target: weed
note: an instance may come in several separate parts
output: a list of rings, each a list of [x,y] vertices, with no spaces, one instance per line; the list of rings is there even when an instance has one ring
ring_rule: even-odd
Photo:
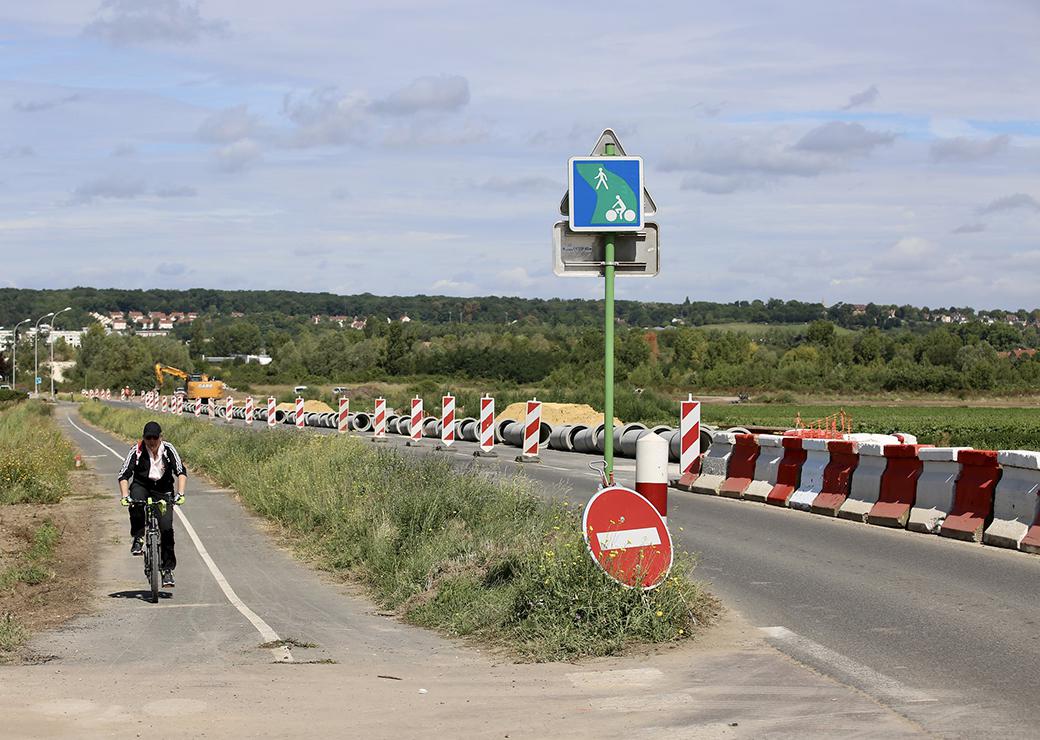
[[[0,504],[31,502],[36,503],[56,503],[70,490],[69,473],[74,464],[74,451],[52,420],[52,407],[39,401],[27,401],[0,412]]]

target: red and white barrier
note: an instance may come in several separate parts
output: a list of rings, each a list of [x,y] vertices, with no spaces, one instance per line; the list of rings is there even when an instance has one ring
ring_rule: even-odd
[[[669,443],[662,437],[656,434],[648,433],[640,437],[636,442],[636,451],[635,490],[650,502],[667,522],[668,461],[669,451]]]
[[[829,461],[825,471],[820,494],[813,500],[810,509],[813,513],[835,516],[848,497],[853,477],[859,463],[858,447],[860,443],[849,440],[828,440]]]
[[[760,502],[765,502],[777,481],[777,474],[785,451],[782,445],[783,436],[775,435],[768,435],[764,434],[758,436],[757,441],[759,448],[759,453],[755,463],[754,478],[743,492],[743,498]]]
[[[247,425],[252,425],[253,421],[254,403],[252,396],[247,396],[245,400],[244,409],[244,420]]]
[[[267,402],[267,425],[269,429],[276,427],[276,406],[277,406],[275,397],[268,397]]]
[[[866,520],[869,524],[901,528],[905,527],[917,497],[918,482],[923,471],[923,463],[919,456],[919,447],[915,444],[900,444],[898,445],[885,445],[883,451],[887,463],[885,471],[882,477],[877,501],[868,513]]]
[[[542,403],[533,398],[526,405],[526,413],[523,442],[523,453],[521,457],[528,460],[539,460],[539,450],[541,431],[541,419]]]
[[[207,400],[207,413],[211,419],[216,417],[216,399],[212,397]]]
[[[203,402],[202,399],[195,399],[193,403],[192,408],[193,413],[196,418],[200,416],[201,414]]]
[[[181,395],[177,395],[175,398],[175,415],[179,416],[183,415],[184,401],[184,397]]]
[[[700,402],[692,399],[692,395],[688,395],[688,399],[681,402],[680,425],[680,431],[679,478],[676,484],[678,488],[688,491],[700,472],[700,419],[701,413]]]
[[[684,490],[709,495],[717,495],[726,477],[729,459],[735,443],[735,435],[728,432],[713,432],[712,437],[712,443],[704,456],[700,458],[700,472]],[[681,480],[675,485],[680,488],[684,488]]]
[[[1019,549],[1021,543],[1040,516],[1040,452],[1014,450],[998,452],[998,462],[1002,466],[1003,472],[995,491],[992,523],[986,528],[983,538],[985,544],[1015,549]]]
[[[956,484],[953,508],[942,523],[939,530],[940,536],[976,542],[981,542],[984,526],[992,515],[995,490],[1003,472],[998,464],[996,451],[988,450],[961,450],[956,457],[960,466],[960,473]]]
[[[349,428],[349,398],[340,396],[339,401],[337,422],[337,429],[339,433],[346,433]]]
[[[233,420],[233,396],[227,396],[225,400],[225,417],[224,419],[225,423],[231,423]]]
[[[494,398],[486,395],[480,399],[479,436],[479,450],[476,454],[486,456],[492,456],[496,454],[493,451],[494,446],[495,408]]]
[[[888,461],[884,454],[885,444],[870,442],[864,442],[859,445],[859,461],[852,479],[848,496],[837,511],[837,517],[863,522],[877,501],[880,494],[881,481],[887,467]]]
[[[754,477],[760,450],[754,434],[736,434],[733,448],[728,462],[726,476],[719,489],[719,495],[732,498],[742,498]]]
[[[450,447],[455,441],[455,397],[451,395],[446,395],[442,397],[441,443],[446,447]]]
[[[296,428],[302,430],[305,426],[305,422],[304,399],[301,397],[297,397],[295,401],[295,424]]]
[[[161,408],[160,406],[161,413],[165,414],[169,412],[169,398],[166,396],[162,396],[161,399]]]
[[[411,402],[411,409],[409,427],[409,433],[410,439],[408,444],[414,446],[420,444],[423,432],[423,400],[417,395]]]
[[[824,473],[830,461],[830,456],[827,450],[828,439],[808,438],[802,441],[802,447],[806,453],[806,459],[802,465],[800,485],[791,495],[787,502],[789,507],[806,511],[810,511],[813,502],[823,489]]]
[[[385,440],[386,434],[386,403],[384,398],[376,398],[374,404],[374,438],[378,440]]]
[[[783,436],[782,441],[784,455],[777,469],[777,481],[767,497],[766,503],[779,506],[788,506],[790,497],[800,487],[802,470],[808,454],[804,447],[804,441],[801,437]]]

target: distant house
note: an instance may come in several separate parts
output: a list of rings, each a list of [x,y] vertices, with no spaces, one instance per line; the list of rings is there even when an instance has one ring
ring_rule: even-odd
[[[942,314],[939,318],[940,323],[949,324],[953,322],[953,317],[948,314]]]
[[[127,330],[127,322],[121,318],[113,319],[111,326],[112,332],[123,332]]]
[[[312,324],[316,325],[320,323],[322,320],[322,316],[320,315],[313,315],[312,317],[311,315],[311,320]]]
[[[53,343],[63,339],[67,345],[73,347],[78,348],[81,344],[81,339],[84,332],[80,330],[61,331],[53,330],[49,332],[48,343]]]
[[[163,337],[168,335],[168,331],[164,330],[158,330],[149,329],[145,330],[140,330],[137,332],[137,336],[144,337]]]
[[[364,330],[367,325],[367,319],[362,318],[354,317],[354,320],[351,322],[350,327],[355,330]]]
[[[1013,356],[1015,359],[1019,359],[1024,356],[1028,357],[1032,357],[1036,356],[1038,350],[1034,348],[1018,348],[1010,352],[1003,351],[997,353],[997,356],[1002,359],[1007,359]]]
[[[242,318],[246,315],[242,312],[236,311],[232,311],[230,315],[231,315],[232,318]]]
[[[852,304],[852,316],[864,315],[866,313],[867,305],[865,304]]]
[[[400,323],[407,323],[411,322],[411,318],[406,315],[402,315],[399,319]]]
[[[103,326],[108,327],[111,325],[112,321],[111,317],[100,313],[95,312],[91,312],[90,315],[92,317],[99,323]]]
[[[166,331],[174,329],[174,323],[171,319],[167,318],[159,321],[157,325],[157,329]]]
[[[342,328],[343,326],[351,320],[351,318],[347,316],[338,315],[329,316],[329,321],[338,324],[338,326]]]

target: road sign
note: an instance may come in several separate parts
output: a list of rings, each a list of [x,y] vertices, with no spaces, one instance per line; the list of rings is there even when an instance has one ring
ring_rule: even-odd
[[[553,267],[555,275],[577,277],[601,277],[604,272],[604,237],[596,233],[578,233],[569,229],[565,220],[554,224],[553,243]],[[657,275],[660,268],[659,231],[656,223],[647,222],[643,231],[621,234],[614,237],[616,276],[652,277]]]
[[[607,144],[614,144],[615,154],[622,157],[627,156],[624,149],[613,130],[608,128],[603,131],[589,155],[593,157],[600,157],[607,154]],[[644,186],[642,192],[643,216],[650,217],[656,215],[657,210],[656,203]],[[564,193],[560,205],[560,215],[570,216],[569,191]]]
[[[605,156],[601,157],[572,157],[569,161],[569,227],[576,232],[628,232],[641,230],[644,224],[643,203],[639,195],[643,189],[643,163],[640,157]]]
[[[640,494],[620,486],[611,486],[596,493],[586,506],[583,517],[583,534],[593,558],[609,576],[626,586],[649,590],[663,582],[671,568],[673,557],[671,537],[665,522],[654,506]]]
[[[40,385],[42,382],[42,377],[37,376],[35,379],[35,383],[36,385]]]

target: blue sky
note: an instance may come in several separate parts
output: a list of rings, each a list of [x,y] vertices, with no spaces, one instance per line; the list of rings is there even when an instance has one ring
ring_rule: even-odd
[[[658,2],[629,17],[631,3],[357,2],[186,0],[49,0],[0,10],[0,286],[69,286],[279,288],[354,292],[595,297],[603,290],[598,280],[555,278],[551,271],[551,229],[566,182],[567,157],[586,154],[603,127],[615,127],[627,151],[646,159],[646,183],[659,205],[663,273],[653,280],[621,280],[619,296],[647,300],[786,298],[1019,308],[1037,307],[1040,266],[1040,6],[1031,1],[863,3],[843,2]]]

